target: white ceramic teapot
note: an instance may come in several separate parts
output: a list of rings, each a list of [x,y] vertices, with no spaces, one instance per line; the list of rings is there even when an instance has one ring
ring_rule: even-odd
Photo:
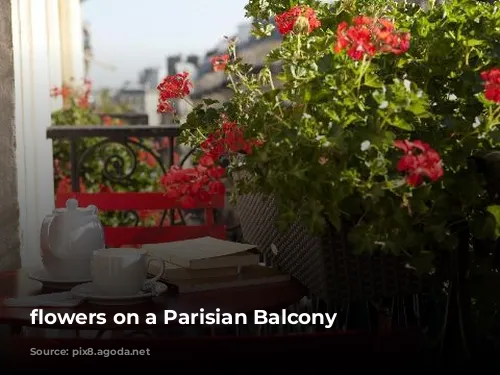
[[[94,250],[104,249],[105,245],[103,227],[97,215],[97,207],[91,206],[84,208],[78,207],[78,201],[70,198],[66,203],[66,208],[56,209],[43,220],[41,231],[41,249],[42,261],[49,276],[57,280],[79,280],[91,280],[91,258]]]

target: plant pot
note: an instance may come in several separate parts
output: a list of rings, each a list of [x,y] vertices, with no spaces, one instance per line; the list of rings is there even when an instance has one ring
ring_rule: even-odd
[[[422,288],[422,281],[406,264],[401,258],[387,254],[355,255],[348,246],[345,236],[327,225],[328,229],[323,236],[313,236],[298,220],[284,232],[279,231],[276,226],[277,208],[272,198],[251,194],[238,197],[236,207],[238,211],[242,232],[245,241],[256,245],[266,258],[276,267],[292,275],[307,287],[318,297],[330,302],[342,303],[419,293]]]

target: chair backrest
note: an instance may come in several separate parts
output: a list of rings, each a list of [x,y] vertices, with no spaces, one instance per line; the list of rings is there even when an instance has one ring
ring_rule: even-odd
[[[205,209],[205,221],[203,225],[190,226],[186,225],[175,225],[148,227],[144,226],[126,227],[105,227],[105,239],[107,247],[117,247],[127,245],[138,245],[167,242],[178,241],[208,236],[221,239],[225,239],[226,234],[224,225],[216,225],[214,218],[214,209],[224,208],[224,194],[213,196],[210,203],[197,203],[197,209]],[[153,192],[91,193],[74,193],[57,193],[55,202],[56,208],[65,207],[66,201],[72,198],[77,199],[80,206],[94,205],[101,211],[131,211],[154,210],[181,210],[179,203],[162,193]]]

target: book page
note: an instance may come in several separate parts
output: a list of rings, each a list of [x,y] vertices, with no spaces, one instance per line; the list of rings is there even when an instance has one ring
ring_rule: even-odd
[[[246,244],[244,244],[221,240],[210,237],[203,237],[196,239],[158,244],[153,244],[143,245],[143,249],[150,252],[154,256],[167,260],[167,261],[172,258],[178,258],[188,260],[196,260],[227,256],[228,256],[254,249],[257,246]]]

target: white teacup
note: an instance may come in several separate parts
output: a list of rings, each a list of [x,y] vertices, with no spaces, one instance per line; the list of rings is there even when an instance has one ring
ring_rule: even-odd
[[[124,248],[110,248],[93,251],[92,259],[92,267],[93,287],[96,292],[111,296],[130,296],[134,295],[143,289],[146,282],[153,283],[159,279],[163,274],[165,270],[165,264],[161,259],[150,257],[146,251],[140,249]],[[160,265],[158,273],[152,279],[146,279],[149,262],[157,261]]]

